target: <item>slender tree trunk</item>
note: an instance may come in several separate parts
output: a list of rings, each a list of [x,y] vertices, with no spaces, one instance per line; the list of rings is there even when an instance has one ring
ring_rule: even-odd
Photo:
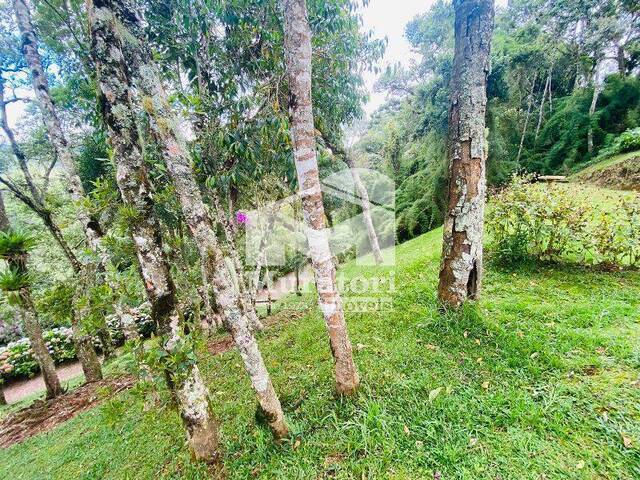
[[[539,134],[541,128],[544,115],[544,107],[547,94],[548,90],[550,93],[551,74],[551,70],[550,70],[546,80],[542,98],[540,103],[538,119],[534,138],[534,142],[538,142],[537,141]]]
[[[536,82],[537,78],[537,73],[533,80],[531,91],[528,98],[528,104],[525,119],[518,150],[516,162],[518,169],[520,165],[520,161],[524,145],[526,135],[533,104],[533,96]]]
[[[442,258],[438,291],[439,299],[445,307],[458,307],[469,298],[474,299],[479,297],[483,268],[483,231],[486,182],[485,174],[486,148],[485,140],[486,87],[490,66],[490,47],[494,17],[493,0],[454,0],[455,18],[455,53],[451,89],[451,105],[449,115],[449,159],[450,163],[447,212],[444,225]]]
[[[77,215],[82,227],[88,247],[95,253],[104,257],[100,247],[102,232],[98,221],[92,218],[84,204],[85,194],[73,157],[52,100],[50,94],[48,81],[39,55],[37,38],[31,20],[30,12],[25,0],[13,0],[13,6],[22,41],[22,53],[31,75],[32,85],[42,112],[49,138],[66,174],[67,182],[67,189],[72,199],[78,208]],[[90,349],[94,349],[93,344],[89,344],[82,337],[75,340],[82,347],[78,354],[82,355]],[[92,378],[96,375],[96,368],[100,364],[93,361],[93,357],[97,358],[94,350],[91,356],[91,368],[88,372]],[[78,317],[77,305],[73,306],[72,316]],[[94,282],[87,275],[83,274],[84,279]],[[76,317],[75,322],[80,326],[80,319]],[[105,259],[101,258],[99,263],[103,263]],[[77,328],[73,333],[80,332]]]
[[[85,290],[91,283],[90,277],[95,274],[87,264],[82,271],[85,278],[81,279],[77,282],[75,298],[74,304],[75,306],[71,316],[71,323],[73,338],[77,356],[80,363],[87,382],[93,382],[101,380],[103,377],[101,365],[94,346],[92,336],[83,327],[80,319],[85,317],[89,312],[88,304],[81,299],[85,294]]]
[[[8,404],[7,400],[6,399],[4,391],[4,386],[3,381],[0,377],[0,406],[4,406]]]
[[[307,231],[307,236],[317,288],[319,304],[328,329],[331,350],[335,360],[335,371],[336,389],[339,394],[353,394],[357,389],[359,382],[359,376],[353,359],[351,343],[349,339],[341,298],[337,288],[335,267],[330,250],[318,170],[311,92],[311,70],[312,66],[311,33],[308,20],[305,0],[282,0],[284,15],[284,34],[285,62],[290,91],[290,112],[294,155],[298,181]]]
[[[148,298],[152,306],[152,315],[157,325],[158,333],[163,336],[163,348],[170,354],[176,353],[181,335],[180,318],[176,311],[175,287],[169,271],[169,267],[162,245],[161,229],[153,210],[153,203],[139,139],[134,104],[130,88],[128,70],[122,51],[122,44],[118,33],[119,23],[114,14],[114,2],[101,0],[95,2],[87,0],[87,9],[90,27],[92,54],[96,65],[103,117],[108,129],[110,142],[116,163],[116,176],[123,202],[135,211],[135,217],[130,220],[130,232],[134,242],[141,274]],[[208,392],[195,362],[188,362],[181,372],[167,372],[168,385],[173,390],[187,433],[188,443],[193,456],[198,460],[214,464],[219,458],[218,426],[211,409]]]
[[[119,6],[115,10],[121,23],[119,33],[131,43],[125,45],[124,51],[131,75],[142,97],[141,103],[148,114],[152,130],[159,143],[179,200],[184,218],[198,249],[207,283],[213,288],[215,300],[238,348],[262,409],[276,438],[283,438],[288,432],[280,402],[276,394],[256,341],[251,331],[249,318],[245,310],[249,307],[244,304],[242,294],[235,287],[221,250],[217,243],[216,233],[208,210],[205,205],[193,172],[186,142],[179,125],[179,121],[169,105],[166,93],[162,85],[158,68],[151,59],[150,53],[145,49],[146,41],[139,13],[128,9],[124,3],[113,1]]]
[[[50,399],[62,394],[63,390],[56,372],[54,362],[48,350],[42,335],[42,330],[38,318],[36,310],[31,297],[30,287],[26,287],[21,289],[19,293],[21,301],[25,331],[31,343],[31,347],[37,362],[40,368],[47,391],[46,397]]]
[[[88,244],[92,250],[96,250],[102,234],[98,223],[90,215],[82,205],[82,201],[85,197],[83,187],[72,155],[62,128],[49,92],[49,86],[46,74],[43,68],[38,50],[38,44],[26,0],[13,0],[14,10],[22,41],[22,52],[30,72],[33,88],[42,111],[49,138],[60,161],[66,173],[67,179],[67,188],[73,200],[79,205],[78,218],[82,225]]]
[[[323,138],[327,146],[334,152],[342,156],[350,170],[356,191],[361,205],[363,218],[366,228],[373,256],[377,264],[381,264],[384,260],[381,251],[371,215],[371,205],[367,190],[363,182],[352,158],[345,149],[332,143],[324,134]]]
[[[594,76],[592,101],[589,110],[589,126],[587,136],[587,145],[588,153],[592,154],[594,149],[593,128],[592,123],[594,114],[596,110],[597,104],[602,88],[601,81],[600,83],[599,78],[598,71],[596,66],[596,71]]]
[[[18,294],[20,298],[20,308],[22,309],[25,332],[31,343],[31,347],[35,358],[40,368],[47,391],[47,398],[53,398],[63,393],[61,385],[55,369],[55,364],[47,348],[42,335],[42,330],[38,320],[38,315],[32,300],[30,286],[26,285],[19,290]],[[27,260],[28,258],[26,254],[18,255],[19,256],[9,257],[7,261],[9,267],[21,273],[27,273]],[[2,231],[10,230],[11,226],[4,207],[4,201],[0,191],[0,223]]]

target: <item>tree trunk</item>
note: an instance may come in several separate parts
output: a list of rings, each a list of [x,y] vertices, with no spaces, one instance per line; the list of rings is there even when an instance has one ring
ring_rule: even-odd
[[[383,263],[383,257],[380,248],[377,236],[372,219],[371,212],[370,201],[366,187],[362,181],[358,170],[356,167],[352,157],[343,148],[336,145],[329,140],[324,134],[323,138],[328,147],[334,152],[342,156],[350,170],[356,191],[362,210],[363,219],[365,224],[373,256],[377,264]]]
[[[483,268],[483,221],[486,189],[485,166],[487,149],[485,135],[486,89],[487,79],[490,69],[490,46],[494,17],[493,0],[454,0],[455,18],[455,53],[451,89],[451,105],[449,115],[449,173],[448,204],[443,233],[443,249],[438,292],[439,299],[445,307],[458,307],[469,298],[474,299],[479,297]]]
[[[538,120],[535,133],[534,140],[537,143],[538,138],[544,116],[544,108],[547,92],[548,90],[550,93],[551,74],[551,70],[550,70],[546,80],[542,98],[540,104],[539,111]]]
[[[3,381],[0,377],[0,406],[4,406],[8,404],[8,403],[5,396],[4,389]]]
[[[56,372],[54,362],[48,350],[42,335],[42,330],[38,320],[37,313],[31,297],[30,287],[24,287],[19,292],[24,321],[25,331],[30,341],[34,356],[40,368],[47,391],[46,397],[50,399],[62,394],[63,390]]]
[[[53,398],[63,393],[61,385],[55,369],[55,364],[47,348],[42,335],[42,331],[31,295],[30,286],[26,285],[19,290],[20,305],[23,315],[25,331],[31,343],[31,347],[35,358],[40,368],[47,391],[47,398]],[[22,273],[27,273],[27,255],[23,253],[21,256],[9,257],[7,260],[8,267]],[[0,230],[6,231],[10,229],[11,225],[5,211],[2,193],[0,191]]]
[[[588,153],[592,155],[594,148],[593,130],[592,120],[595,113],[599,96],[602,90],[602,86],[599,80],[597,70],[594,79],[593,92],[592,101],[589,110],[589,126],[587,136],[587,145]]]
[[[109,141],[114,152],[117,172],[116,176],[123,202],[136,213],[130,221],[130,232],[134,242],[141,274],[148,298],[152,306],[152,316],[156,322],[159,334],[163,336],[162,346],[170,355],[176,353],[181,335],[180,318],[176,311],[175,287],[169,271],[169,267],[162,245],[161,229],[154,212],[149,183],[139,140],[134,106],[128,72],[122,50],[122,44],[118,33],[119,23],[114,14],[114,2],[99,0],[95,2],[87,0],[87,9],[90,28],[93,58],[97,68],[97,75],[101,98],[102,114],[109,133]],[[166,372],[167,382],[174,393],[187,433],[188,444],[195,459],[211,463],[217,462],[220,455],[218,443],[218,426],[210,406],[208,393],[195,362],[191,361],[184,365],[184,372]]]
[[[160,146],[179,200],[184,218],[198,249],[207,284],[211,285],[215,300],[222,314],[227,327],[235,341],[262,409],[276,438],[281,438],[289,434],[282,409],[255,339],[251,331],[249,317],[246,312],[248,306],[244,304],[242,294],[235,287],[221,250],[217,243],[216,233],[208,210],[203,201],[191,164],[186,141],[179,125],[179,120],[173,112],[168,102],[167,95],[162,85],[159,71],[145,47],[146,41],[139,13],[128,9],[124,3],[113,1],[119,6],[115,10],[121,23],[119,33],[123,35],[123,41],[130,41],[124,47],[127,64],[142,98],[141,103],[148,114],[151,128]]]
[[[307,232],[307,237],[318,294],[319,306],[323,314],[328,330],[331,350],[335,360],[335,371],[336,389],[339,394],[354,394],[359,383],[359,376],[353,359],[351,343],[349,339],[341,298],[337,288],[335,267],[330,249],[324,209],[322,199],[316,154],[315,133],[311,93],[311,70],[312,66],[311,33],[308,21],[305,0],[282,0],[284,15],[284,34],[285,62],[290,91],[290,113],[295,163]]]
[[[532,108],[533,102],[533,96],[536,82],[537,78],[537,74],[534,76],[530,94],[529,95],[527,109],[525,119],[518,150],[516,162],[517,168],[521,167],[520,166],[520,161],[524,145],[527,130]],[[486,101],[485,103],[485,110],[486,108]]]
[[[72,199],[78,208],[77,215],[83,230],[88,248],[97,255],[103,257],[98,261],[102,264],[105,260],[104,254],[101,250],[101,244],[102,231],[98,221],[94,219],[84,205],[85,193],[66,137],[63,131],[49,91],[49,85],[38,50],[38,44],[26,0],[14,0],[13,5],[17,22],[21,35],[23,56],[31,74],[32,85],[42,113],[49,138],[55,150],[55,154],[60,161],[65,172],[67,180],[67,189]],[[86,352],[90,349],[94,349],[93,355],[89,353],[91,368],[88,372],[92,378],[96,375],[96,367],[100,363],[93,360],[97,357],[92,343],[87,343],[83,337],[76,339],[77,345],[82,345],[81,352]],[[90,279],[84,274],[83,276],[92,283],[95,278]],[[28,172],[25,161],[24,171]],[[72,312],[72,316],[77,316],[77,312]],[[80,307],[73,305],[74,310]],[[102,377],[101,371],[98,377]]]
[[[66,138],[63,132],[49,92],[49,84],[43,68],[38,50],[38,45],[26,0],[13,0],[14,11],[21,35],[23,56],[30,71],[33,88],[42,111],[49,138],[54,148],[55,152],[65,171],[67,178],[67,188],[72,198],[79,206],[78,218],[82,225],[89,247],[96,252],[98,244],[102,235],[99,224],[93,219],[82,205],[82,201],[85,196],[82,184]]]
[[[95,273],[91,271],[90,266],[88,265],[83,268],[82,273],[84,277],[77,282],[74,300],[74,307],[71,313],[71,324],[74,343],[76,350],[77,357],[80,363],[87,382],[93,382],[101,380],[103,377],[101,365],[94,346],[92,337],[83,327],[81,319],[89,314],[88,301],[85,297],[85,291],[91,283],[90,279]]]

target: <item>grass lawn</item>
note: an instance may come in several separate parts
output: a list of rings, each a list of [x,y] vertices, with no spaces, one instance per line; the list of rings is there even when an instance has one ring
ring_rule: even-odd
[[[385,311],[347,314],[354,353],[363,380],[359,395],[351,400],[334,398],[331,357],[323,323],[310,295],[288,298],[288,306],[312,307],[307,314],[268,329],[259,340],[293,431],[292,441],[276,446],[266,427],[256,424],[254,398],[235,350],[216,357],[200,353],[215,410],[222,423],[226,476],[233,479],[259,478],[272,479],[354,478],[431,479],[439,471],[442,479],[640,479],[640,272],[605,273],[571,267],[530,267],[525,270],[504,271],[488,265],[482,301],[456,315],[440,315],[435,299],[441,231],[437,230],[398,247],[392,307]],[[141,398],[130,390],[71,420],[50,432],[0,451],[0,479],[210,479],[205,469],[190,463],[178,416],[167,407],[143,413]],[[391,273],[391,267],[362,269],[348,263],[338,272],[350,280],[361,274],[372,277]]]

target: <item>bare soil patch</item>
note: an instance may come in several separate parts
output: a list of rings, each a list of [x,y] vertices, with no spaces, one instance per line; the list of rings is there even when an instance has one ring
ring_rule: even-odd
[[[63,395],[51,400],[38,400],[28,407],[22,409],[8,416],[0,422],[0,448],[5,448],[41,433],[49,431],[58,425],[95,406],[99,403],[134,385],[136,380],[132,375],[124,377],[106,379],[101,381],[83,385]]]

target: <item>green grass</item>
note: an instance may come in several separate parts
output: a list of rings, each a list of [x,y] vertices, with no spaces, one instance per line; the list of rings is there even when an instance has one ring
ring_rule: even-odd
[[[593,163],[589,163],[586,167],[575,173],[569,176],[569,179],[573,181],[580,181],[581,178],[595,172],[602,170],[640,155],[640,151],[636,151],[630,152],[613,156],[604,160],[597,160]]]
[[[429,479],[439,470],[443,479],[640,479],[640,390],[637,383],[640,364],[640,272],[603,273],[572,267],[529,267],[525,270],[504,271],[488,264],[482,301],[458,314],[438,314],[435,293],[439,259],[441,230],[437,230],[398,247],[392,310],[348,314],[349,328],[363,382],[358,397],[351,399],[334,398],[331,359],[324,325],[309,296],[287,298],[289,306],[312,307],[308,314],[268,329],[259,340],[293,431],[293,441],[276,446],[266,428],[255,423],[255,401],[235,351],[216,357],[200,355],[216,412],[222,423],[226,476],[233,479],[259,478],[270,479],[356,478]],[[167,407],[143,413],[141,398],[129,391],[49,432],[0,452],[0,479],[205,479],[210,474],[189,460],[178,416]],[[391,268],[365,269],[347,263],[339,273],[349,279],[390,274]],[[623,435],[633,442],[630,448],[623,446]]]

